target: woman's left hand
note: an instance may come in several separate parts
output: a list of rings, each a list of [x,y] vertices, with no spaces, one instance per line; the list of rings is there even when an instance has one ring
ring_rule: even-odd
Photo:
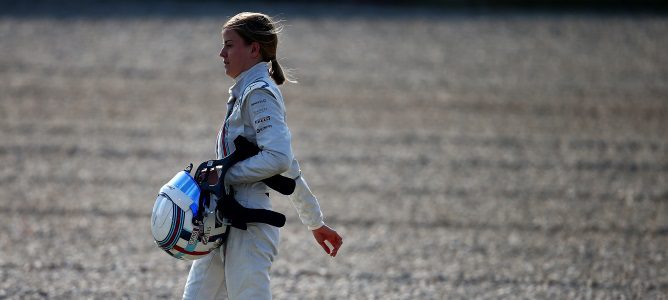
[[[321,246],[330,256],[335,257],[338,251],[342,244],[343,239],[337,232],[326,225],[324,225],[319,228],[312,231],[313,235],[316,240]],[[332,245],[332,249],[324,242],[327,241]]]

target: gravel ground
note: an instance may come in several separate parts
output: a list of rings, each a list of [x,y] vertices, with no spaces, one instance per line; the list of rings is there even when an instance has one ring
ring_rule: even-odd
[[[659,299],[668,297],[668,51],[668,19],[663,16],[583,13],[444,11],[429,9],[328,6],[180,4],[116,4],[101,2],[93,6],[13,6],[0,16],[0,145],[0,222],[7,231],[0,235],[0,298],[133,298],[179,298],[190,264],[167,257],[151,241],[149,222],[153,201],[160,186],[186,164],[212,158],[216,132],[224,114],[227,89],[231,84],[218,58],[220,27],[227,17],[244,10],[261,10],[286,20],[278,54],[300,83],[283,86],[295,151],[325,213],[326,221],[342,233],[346,242],[335,260],[323,255],[285,197],[272,195],[275,208],[289,217],[282,232],[279,257],[271,272],[275,299],[593,299],[626,298]]]

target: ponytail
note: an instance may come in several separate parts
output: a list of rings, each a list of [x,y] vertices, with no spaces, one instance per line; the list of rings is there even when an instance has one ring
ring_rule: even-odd
[[[270,75],[277,85],[281,85],[282,84],[286,81],[286,78],[282,69],[279,63],[276,58],[272,58],[271,61],[271,66]]]

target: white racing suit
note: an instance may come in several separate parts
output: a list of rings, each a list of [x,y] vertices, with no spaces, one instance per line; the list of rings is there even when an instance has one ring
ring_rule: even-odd
[[[216,145],[217,160],[223,158],[235,151],[233,140],[238,136],[242,135],[260,148],[260,153],[236,164],[229,169],[225,177],[225,182],[233,189],[235,198],[243,207],[268,209],[272,209],[267,186],[260,180],[279,174],[296,180],[295,192],[289,197],[297,211],[302,222],[311,230],[316,229],[323,225],[323,217],[317,200],[311,192],[301,173],[298,162],[293,155],[291,145],[291,135],[287,126],[284,102],[281,94],[274,82],[269,76],[267,63],[261,62],[234,78],[236,82],[230,89],[230,98],[227,104],[228,109],[225,121],[219,132]],[[246,231],[231,227],[226,243],[220,248],[212,252],[207,256],[193,262],[184,291],[183,299],[224,299],[225,295],[230,299],[271,299],[269,275],[271,265],[277,253],[279,238],[279,229],[270,225],[261,223],[250,223]]]

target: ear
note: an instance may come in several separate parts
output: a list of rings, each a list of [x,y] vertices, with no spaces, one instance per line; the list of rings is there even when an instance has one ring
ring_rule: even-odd
[[[259,58],[261,55],[260,50],[260,46],[258,42],[255,41],[251,43],[251,49],[250,47],[251,52],[251,54],[250,52],[252,58]]]

